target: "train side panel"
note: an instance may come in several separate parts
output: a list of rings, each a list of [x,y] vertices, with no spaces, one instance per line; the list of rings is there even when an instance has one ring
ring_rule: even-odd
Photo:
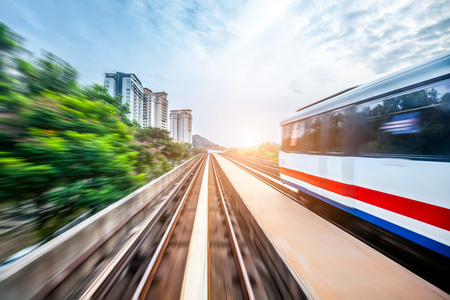
[[[355,208],[360,211],[370,214],[390,223],[401,227],[425,237],[436,241],[450,247],[450,214],[448,196],[450,188],[448,184],[448,174],[450,174],[450,163],[420,161],[414,160],[387,158],[368,158],[356,157],[354,161],[354,196],[356,201]],[[374,220],[374,222],[383,227],[429,248],[439,247],[430,241],[390,225]],[[450,255],[447,251],[446,256]]]
[[[395,159],[348,157],[330,157],[322,156],[321,159],[328,159],[328,174],[319,173],[319,157],[305,154],[285,153],[280,151],[280,174],[282,181],[310,195],[415,242],[450,258],[450,211],[448,207],[448,184],[445,179],[450,173],[450,163],[442,163]],[[342,169],[354,163],[354,171],[352,176],[345,175]]]

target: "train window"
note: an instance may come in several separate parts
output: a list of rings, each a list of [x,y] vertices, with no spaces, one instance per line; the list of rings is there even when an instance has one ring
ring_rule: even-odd
[[[304,121],[297,121],[299,122],[289,124],[282,127],[283,128],[282,151],[287,152],[300,152],[302,147],[302,142],[305,130]]]
[[[309,118],[308,123],[309,127],[308,125],[307,147],[308,151],[313,152],[320,152],[321,150],[321,118],[318,116],[314,117]]]
[[[329,123],[327,147],[327,152],[340,153],[344,152],[344,126],[346,122],[346,115],[344,110],[337,110],[339,111],[334,111],[330,113],[329,118]]]
[[[448,80],[426,88],[412,91],[392,98],[364,103],[357,106],[357,114],[358,130],[361,130],[360,139],[358,149],[360,153],[364,153],[404,155],[417,155],[450,156],[450,81]]]
[[[293,131],[293,124],[288,124],[283,126],[282,137],[282,151],[286,152],[290,152],[290,141]]]
[[[304,152],[306,142],[305,139],[306,138],[305,121],[304,122],[303,120],[296,123],[296,130],[295,134],[297,138],[296,144],[294,150],[295,152],[302,153]]]

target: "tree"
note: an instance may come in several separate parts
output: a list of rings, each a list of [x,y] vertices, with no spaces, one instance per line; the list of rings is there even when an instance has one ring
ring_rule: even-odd
[[[141,126],[137,120],[133,119],[132,123],[133,127],[137,128],[141,128]]]
[[[172,161],[176,163],[182,162],[180,160],[186,159],[192,156],[192,145],[188,143],[181,143],[173,142],[169,135],[168,131],[163,129],[152,127],[146,127],[148,128],[137,129],[135,135],[136,140],[140,142],[146,142],[151,143],[166,157]]]
[[[154,127],[146,127],[148,128],[137,129],[135,133],[135,137],[138,141],[142,142],[147,141],[152,142],[156,147],[161,148],[171,141],[171,139],[167,130],[162,129]]]
[[[38,60],[39,74],[39,78],[42,86],[44,90],[54,91],[55,92],[68,94],[74,92],[77,86],[77,82],[78,72],[68,63],[62,59],[55,55],[47,51],[43,51],[43,57]]]
[[[130,113],[129,104],[122,105],[121,102],[122,96],[120,95],[116,97],[111,96],[108,92],[107,88],[103,86],[97,84],[93,84],[93,85],[85,87],[81,90],[81,93],[91,100],[102,100],[105,104],[110,105],[114,108],[122,121],[126,126],[140,128],[140,126],[134,119],[132,123],[126,115]]]
[[[116,117],[114,108],[99,101],[92,101],[80,96],[71,96],[48,92],[34,96],[20,106],[9,110],[7,117],[0,118],[0,125],[9,129],[0,136],[0,142],[4,151],[0,153],[0,201],[20,201],[32,198],[40,209],[38,216],[43,228],[48,220],[64,218],[74,213],[79,209],[92,209],[97,210],[124,196],[145,182],[146,174],[140,173],[136,158],[138,154],[132,147],[132,132]],[[45,204],[52,204],[52,209],[44,209]]]
[[[192,148],[191,144],[187,143],[180,143],[169,141],[171,142],[164,142],[164,146],[161,150],[162,153],[167,157],[174,161],[179,162],[184,159],[186,159],[192,156],[191,148]]]
[[[0,51],[4,52],[9,53],[22,49],[23,38],[14,32],[7,26],[4,23],[0,22]]]
[[[22,74],[24,82],[26,86],[26,94],[31,95],[39,94],[46,90],[66,94],[75,94],[78,90],[77,81],[78,72],[68,63],[52,53],[44,51],[42,57],[31,63],[23,59],[17,59],[18,71]]]
[[[14,88],[13,84],[14,80],[12,76],[7,71],[7,66],[13,64],[14,59],[19,52],[23,50],[22,43],[24,39],[15,33],[7,26],[3,23],[0,22],[0,95],[6,93]]]

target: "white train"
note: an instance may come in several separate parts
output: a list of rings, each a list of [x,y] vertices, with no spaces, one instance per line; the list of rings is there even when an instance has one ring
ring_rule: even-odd
[[[372,82],[329,97],[299,110],[294,114],[282,120],[282,148],[279,154],[280,175],[283,182],[299,190],[450,258],[450,52],[418,65],[410,67]]]

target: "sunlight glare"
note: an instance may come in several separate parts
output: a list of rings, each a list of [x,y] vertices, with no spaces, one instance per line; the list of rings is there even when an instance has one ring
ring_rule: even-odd
[[[247,130],[242,133],[242,146],[245,147],[250,147],[257,146],[258,142],[258,135],[253,131]]]

